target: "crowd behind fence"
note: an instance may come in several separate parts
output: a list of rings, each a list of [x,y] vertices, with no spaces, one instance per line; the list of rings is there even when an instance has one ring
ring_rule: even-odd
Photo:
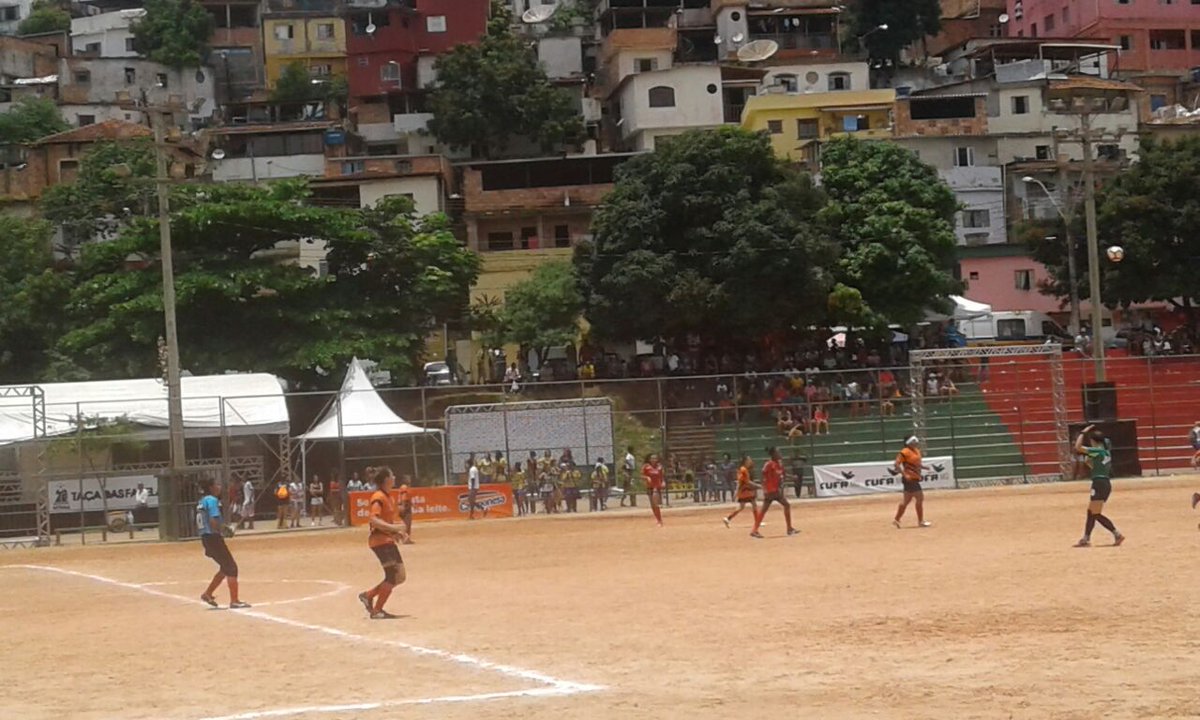
[[[907,367],[832,370],[788,368],[775,372],[536,383],[509,385],[384,388],[377,391],[388,407],[405,420],[433,432],[415,436],[347,439],[310,445],[301,461],[297,443],[284,436],[228,433],[223,425],[185,433],[189,464],[242,489],[248,479],[255,490],[257,518],[277,522],[277,485],[318,476],[330,496],[321,513],[344,511],[344,497],[332,499],[369,466],[387,464],[414,486],[464,483],[464,454],[501,456],[510,471],[530,457],[569,450],[582,476],[574,481],[586,508],[591,508],[591,472],[598,461],[606,465],[613,498],[621,498],[624,455],[632,448],[638,469],[650,453],[663,459],[671,502],[719,502],[731,496],[729,464],[749,454],[760,468],[768,447],[780,447],[797,493],[811,482],[813,465],[891,460],[912,430],[913,383],[924,383],[929,455],[952,457],[959,485],[1058,478],[1059,472],[1049,359],[934,363],[923,377],[911,377]],[[129,507],[138,479],[148,484],[167,468],[167,441],[161,429],[147,435],[107,434],[102,429],[14,444],[0,448],[0,539],[34,532],[40,483],[45,481],[53,531],[111,530],[116,512],[135,526],[155,522],[154,507]],[[1136,448],[1143,476],[1175,472],[1193,467],[1192,427],[1200,417],[1200,356],[1110,357],[1107,378],[1117,383],[1118,416],[1136,423]],[[454,408],[488,406],[506,417],[501,436],[454,438]],[[299,393],[286,395],[292,437],[302,434],[336,398],[336,393]],[[1083,421],[1082,385],[1095,380],[1092,360],[1072,355],[1063,361],[1069,420]],[[558,428],[575,424],[584,431],[576,442],[550,444],[538,424],[538,407],[546,407],[545,424]],[[602,399],[611,419],[599,433],[587,413]],[[520,426],[512,423],[506,408],[522,407]],[[88,408],[46,408],[86,417]],[[635,471],[629,494],[642,491],[640,473]]]

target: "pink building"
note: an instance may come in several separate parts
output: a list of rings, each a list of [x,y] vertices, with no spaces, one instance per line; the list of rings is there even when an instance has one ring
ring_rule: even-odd
[[[986,256],[960,258],[961,278],[968,284],[964,295],[972,300],[990,305],[996,311],[1038,311],[1055,314],[1066,311],[1055,298],[1041,293],[1038,288],[1040,283],[1049,276],[1043,264],[1023,255],[990,255]]]
[[[1024,37],[1079,37],[1107,41],[1122,47],[1115,70],[1119,73],[1172,72],[1182,73],[1200,65],[1200,0],[1009,0],[1009,36]]]

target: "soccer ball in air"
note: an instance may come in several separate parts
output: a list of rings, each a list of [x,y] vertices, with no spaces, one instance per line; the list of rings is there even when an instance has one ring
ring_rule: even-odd
[[[1120,246],[1115,245],[1108,247],[1106,253],[1109,260],[1114,263],[1118,263],[1123,260],[1125,253],[1124,249]]]

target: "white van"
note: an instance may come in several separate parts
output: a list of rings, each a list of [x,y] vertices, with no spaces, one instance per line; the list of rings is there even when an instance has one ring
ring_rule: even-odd
[[[1045,313],[1038,311],[999,311],[971,319],[958,321],[955,326],[970,344],[1023,343],[1043,342],[1048,339],[1058,342],[1069,343],[1072,339],[1066,330]]]

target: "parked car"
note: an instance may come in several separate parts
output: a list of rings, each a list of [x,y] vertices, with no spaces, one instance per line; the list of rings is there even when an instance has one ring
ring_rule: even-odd
[[[454,384],[454,376],[452,370],[446,362],[440,361],[435,361],[424,364],[424,370],[425,384],[432,386],[448,386]]]

